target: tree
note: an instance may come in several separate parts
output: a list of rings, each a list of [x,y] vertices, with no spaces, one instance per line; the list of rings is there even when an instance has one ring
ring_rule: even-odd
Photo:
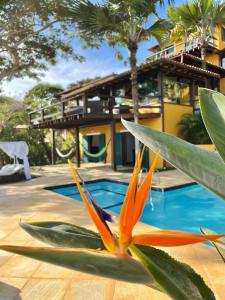
[[[160,42],[162,41],[162,37],[167,27],[167,22],[157,17],[156,7],[158,3],[163,4],[164,0],[111,0],[107,0],[98,3],[87,0],[83,0],[73,3],[70,7],[71,19],[73,19],[78,29],[80,35],[87,43],[92,45],[92,43],[107,40],[109,45],[114,47],[117,46],[127,47],[129,54],[129,60],[131,72],[131,78],[132,96],[134,103],[134,114],[135,122],[138,122],[138,90],[137,57],[138,46],[141,42],[154,37]],[[137,152],[138,144],[136,140],[136,150]]]
[[[81,59],[81,57],[75,54],[71,43],[73,36],[71,36],[72,30],[69,20],[66,16],[66,10],[61,1],[57,0],[0,0],[0,80],[9,80],[15,77],[21,77],[28,76],[34,78],[40,77],[39,70],[46,70],[48,65],[47,63],[54,64],[58,55],[66,57],[72,57],[75,59]]]
[[[99,76],[97,76],[93,78],[86,78],[79,80],[74,83],[72,83],[68,85],[68,89],[71,89],[83,86],[85,84],[89,83],[94,80],[100,79],[101,77]]]
[[[1,106],[0,113],[0,134],[6,126],[9,121],[13,118],[15,119],[19,119],[24,110],[23,105],[20,101],[14,100],[13,98],[6,96],[0,96],[0,108]]]
[[[54,85],[46,83],[39,83],[29,90],[24,97],[24,103],[29,110],[34,110],[38,109],[47,105],[49,105],[57,101],[57,94],[58,94],[63,91],[63,88],[59,85]]]
[[[27,119],[25,107],[21,101],[17,101],[12,98],[5,96],[0,96],[0,104],[1,108],[0,113],[0,140],[4,141],[17,141],[19,140],[26,141],[29,147],[29,156],[31,165],[38,165],[49,164],[51,161],[51,148],[48,142],[46,142],[46,136],[44,130],[30,129],[18,129],[16,125],[21,125],[27,124]],[[9,158],[0,151],[0,166],[5,163],[9,162]]]
[[[212,143],[204,124],[202,117],[200,113],[201,112],[197,112],[193,114],[188,114],[184,115],[182,119],[178,124],[180,127],[180,136],[189,142],[193,143],[194,144],[210,144]]]
[[[168,15],[173,23],[172,38],[174,41],[178,41],[184,37],[186,42],[192,42],[197,39],[200,45],[201,53],[202,65],[205,70],[206,68],[206,58],[207,48],[210,41],[214,36],[215,30],[217,28],[225,23],[225,2],[217,0],[189,0],[191,1],[182,4],[175,8],[171,6],[168,10]]]

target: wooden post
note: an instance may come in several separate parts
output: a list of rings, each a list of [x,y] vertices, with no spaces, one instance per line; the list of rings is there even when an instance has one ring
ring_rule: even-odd
[[[87,112],[87,96],[85,93],[82,97],[83,103],[83,114],[85,115]]]
[[[61,102],[61,115],[63,119],[64,116],[65,106],[65,102],[63,102],[65,101]]]
[[[220,92],[220,80],[218,79],[217,78],[216,83],[218,90],[216,91]]]
[[[110,117],[113,118],[113,91],[111,86],[109,93],[108,101],[109,113]]]
[[[52,129],[52,144],[51,153],[52,161],[52,165],[55,165],[56,164],[56,160],[55,145],[55,131],[56,130]]]
[[[33,125],[31,124],[32,122],[31,119],[32,121],[31,114],[33,113],[29,112],[31,113],[28,112],[28,121],[29,125]]]
[[[164,101],[163,97],[164,99],[163,88],[163,74],[161,69],[158,73],[158,87],[160,98],[161,109],[162,119],[162,129],[163,133],[165,131],[164,118]]]
[[[115,120],[112,120],[111,125],[111,165],[113,170],[116,171],[117,171],[116,158],[116,124]]]
[[[44,108],[41,109],[41,114],[42,122],[44,122]]]
[[[158,74],[158,85],[160,97],[161,108],[162,120],[162,132],[165,132],[165,122],[164,105],[164,101],[163,84],[164,76],[162,71],[161,68]],[[166,168],[166,162],[163,158],[163,168]]]
[[[191,80],[190,91],[190,102],[194,110],[195,108],[195,83],[193,79]]]
[[[80,149],[79,134],[79,127],[77,127],[75,132],[76,140],[76,162],[77,168],[80,168]]]

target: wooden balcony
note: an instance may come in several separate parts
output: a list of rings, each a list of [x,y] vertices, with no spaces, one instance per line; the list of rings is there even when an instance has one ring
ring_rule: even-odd
[[[132,120],[134,117],[134,110],[132,105],[113,105],[115,99],[111,97],[110,98],[96,101],[88,101],[82,105],[77,105],[77,101],[73,99],[69,99],[59,102],[53,104],[28,113],[29,123],[30,128],[49,128],[62,129],[83,126],[88,126],[92,124],[105,124],[110,123],[113,119],[118,120],[122,117],[125,119]],[[138,109],[139,111],[139,118],[142,119],[146,118],[159,117],[161,113],[161,105],[157,103],[153,105],[140,105]]]
[[[200,42],[197,40],[196,40],[191,43],[185,42],[175,43],[159,51],[157,51],[151,54],[146,60],[147,62],[151,62],[156,61],[162,58],[172,58],[177,55],[181,53],[195,53],[197,49],[197,52],[200,56]],[[214,49],[214,42],[213,37],[208,44],[208,51],[210,51],[210,49]]]

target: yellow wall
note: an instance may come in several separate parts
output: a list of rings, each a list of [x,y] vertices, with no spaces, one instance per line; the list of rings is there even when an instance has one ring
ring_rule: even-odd
[[[206,61],[212,64],[219,66],[220,64],[220,58],[218,54],[212,53],[208,53],[206,56]]]
[[[218,49],[220,49],[220,50],[225,48],[225,42],[223,42],[222,37],[222,31],[221,27],[217,27],[219,28],[216,28],[213,41],[213,46]],[[216,65],[220,65],[220,56],[218,54],[214,53],[208,53],[206,57],[206,60],[211,63]]]
[[[164,103],[164,111],[165,119],[164,124],[165,128],[165,132],[175,135],[177,135],[179,129],[177,124],[181,119],[184,114],[188,113],[192,113],[193,109],[189,106],[180,105],[176,104]],[[111,134],[111,130],[110,125],[103,125],[99,126],[82,128],[80,130],[80,139],[82,142],[82,135],[92,134],[96,133],[105,134],[106,143],[110,140]],[[140,124],[149,127],[153,128],[157,130],[162,131],[162,116],[157,118],[153,118],[140,120]],[[111,145],[108,146],[107,153],[107,163],[111,163]],[[126,130],[121,123],[116,123],[116,133],[121,131]],[[149,153],[149,159],[151,165],[155,154],[150,150]],[[163,168],[163,161],[160,157],[157,168]],[[82,148],[81,150],[81,158],[82,156]]]
[[[179,128],[179,127],[177,124],[182,118],[185,114],[192,114],[193,112],[193,108],[190,106],[181,105],[177,104],[165,103],[164,106],[164,128],[165,132],[173,135],[178,136]],[[166,167],[172,167],[172,165],[167,162],[165,164]]]
[[[225,42],[223,42],[222,37],[222,31],[221,33],[222,29],[221,28],[217,28],[215,32],[214,46],[217,48],[222,49],[224,49],[225,47]]]
[[[89,127],[81,128],[80,131],[80,140],[82,143],[82,139],[83,135],[92,134],[96,133],[105,134],[105,137],[106,143],[110,140],[111,134],[111,130],[110,125],[102,125],[100,126]],[[157,117],[159,118],[153,118],[145,120],[140,120],[140,124],[156,129],[160,131],[162,130],[162,121],[161,117]],[[107,157],[106,161],[107,163],[111,163],[111,145],[109,144],[107,151]],[[126,129],[121,123],[117,123],[116,126],[116,132],[119,132]],[[154,157],[154,153],[151,151],[149,151],[149,159],[150,163],[153,161]],[[160,158],[158,163],[157,168],[162,168],[163,166],[163,162]],[[82,152],[82,147],[80,149],[81,153],[81,157],[82,159],[83,150]]]
[[[201,145],[196,145],[199,147],[206,150],[211,152],[216,151],[215,145],[213,144],[199,144]]]
[[[176,43],[175,44],[175,50],[176,54],[177,54],[184,50],[184,45],[182,40],[181,40]]]
[[[190,106],[181,105],[177,104],[165,103],[164,106],[164,122],[165,132],[175,135],[178,135],[179,128],[177,124],[181,119],[182,119],[183,115],[190,113],[190,115],[193,111],[193,108]]]
[[[213,46],[218,49],[223,49],[225,47],[225,43],[222,41],[222,37],[221,28],[216,28],[213,41]],[[206,59],[208,62],[219,66],[220,64],[220,56],[218,54],[214,53],[208,53],[206,57]]]
[[[140,124],[157,130],[160,131],[162,131],[162,117],[157,117],[159,118],[156,118],[140,120]],[[152,150],[149,149],[149,162],[151,166],[152,161],[154,160],[155,154]],[[162,169],[163,167],[163,159],[161,158],[160,157],[157,164],[157,168]]]
[[[107,144],[110,139],[111,135],[110,129],[110,125],[99,125],[101,126],[96,126],[81,128],[80,131],[80,140],[82,143],[82,136],[85,135],[89,134],[90,135],[96,133],[105,134],[105,141]],[[111,144],[109,144],[107,151],[107,153],[106,162],[109,163],[111,162]],[[81,157],[82,159],[83,152],[81,146]]]
[[[221,78],[223,79],[220,79],[220,92],[224,94],[225,94],[225,78]]]

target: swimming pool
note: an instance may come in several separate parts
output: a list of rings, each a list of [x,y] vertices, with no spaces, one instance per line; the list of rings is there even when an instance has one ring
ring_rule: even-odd
[[[147,201],[140,221],[163,229],[176,229],[194,232],[199,232],[199,228],[202,227],[209,228],[219,233],[225,232],[225,202],[218,197],[201,186],[196,184],[195,184],[173,189],[168,189],[163,192],[159,190],[152,189]],[[86,184],[100,207],[107,209],[118,214],[120,211],[128,185],[117,181],[104,179],[105,180],[96,180],[87,182]],[[71,198],[74,200],[82,201],[78,189],[73,183],[69,185],[59,186],[47,189]]]

